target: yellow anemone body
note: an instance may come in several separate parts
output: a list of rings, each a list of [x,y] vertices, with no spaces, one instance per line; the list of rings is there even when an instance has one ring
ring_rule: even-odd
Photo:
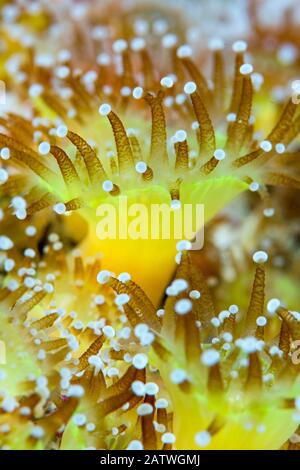
[[[117,231],[115,236],[100,240],[99,236],[103,226],[100,217],[95,216],[95,210],[82,210],[82,214],[88,222],[88,234],[81,245],[81,250],[84,255],[89,256],[102,255],[102,267],[117,274],[125,271],[129,273],[134,281],[142,287],[154,303],[158,304],[175,268],[176,245],[182,238],[174,238],[174,221],[170,227],[170,237],[165,239],[161,237],[157,239],[151,238],[151,224],[153,220],[149,218],[148,233],[144,238],[120,238],[118,231],[119,227],[124,230],[124,224],[128,223],[129,231],[131,223],[136,225],[130,228],[136,228],[138,234],[140,220],[134,217],[128,217],[120,211],[124,206],[120,205],[120,197],[109,196],[99,204],[111,204],[116,210],[115,227]],[[189,204],[193,207],[192,214],[194,213],[197,204],[203,204],[204,210],[204,217],[199,226],[195,227],[195,231],[201,230],[204,223],[208,222],[214,215],[240,193],[248,188],[247,184],[233,177],[208,178],[202,182],[183,182],[180,188],[180,198],[182,211],[185,204]],[[133,208],[133,204],[143,204],[148,215],[151,214],[151,205],[164,204],[170,206],[171,202],[170,194],[164,187],[151,185],[149,188],[132,190],[122,193],[122,197],[127,199],[127,208]],[[141,237],[146,234],[141,233]]]

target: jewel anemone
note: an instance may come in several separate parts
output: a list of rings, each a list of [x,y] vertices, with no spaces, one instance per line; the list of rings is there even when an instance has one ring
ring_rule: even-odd
[[[163,309],[158,310],[160,324],[158,328],[154,310],[140,308],[143,293],[133,292],[132,287],[112,278],[107,281],[117,292],[127,293],[132,298],[124,308],[133,327],[145,321],[153,332],[156,327],[155,339],[149,352],[149,362],[159,369],[165,388],[169,394],[174,415],[173,426],[174,446],[178,449],[261,449],[298,448],[299,410],[299,351],[296,347],[296,341],[299,337],[300,317],[298,312],[289,311],[278,299],[271,299],[265,307],[265,263],[268,257],[266,253],[259,251],[252,256],[256,265],[254,279],[247,311],[241,311],[237,305],[224,306],[224,310],[217,313],[213,299],[204,277],[191,261],[190,255],[185,252],[174,279],[167,289],[167,299]]]
[[[10,258],[6,258],[6,273],[0,295],[1,341],[5,344],[6,360],[0,366],[0,450],[35,449],[134,449],[153,445],[153,436],[158,439],[172,429],[172,414],[167,410],[168,405],[156,374],[148,366],[145,351],[149,342],[141,341],[140,334],[129,326],[123,307],[125,299],[115,294],[110,286],[100,285],[97,281],[98,265],[84,263],[76,252],[69,266],[63,252],[59,254],[57,249],[53,260],[53,236],[48,247],[48,257],[42,261],[29,259],[25,256],[16,260],[16,266],[7,270]],[[160,448],[169,448],[168,443],[160,440]],[[128,276],[120,275],[122,281],[130,282]]]
[[[165,204],[169,207],[204,204],[204,220],[195,227],[195,233],[219,211],[253,183],[259,186],[261,194],[265,194],[265,185],[285,185],[299,188],[299,182],[292,177],[288,168],[281,170],[272,168],[273,161],[280,155],[291,154],[286,148],[298,134],[300,121],[297,106],[292,99],[288,101],[272,131],[260,143],[256,140],[252,112],[253,90],[253,66],[245,62],[244,55],[247,45],[239,41],[232,46],[235,53],[235,68],[231,98],[225,86],[226,75],[221,42],[213,44],[213,78],[208,81],[193,60],[191,48],[186,45],[178,46],[176,41],[168,36],[163,38],[164,47],[162,51],[168,57],[171,73],[157,79],[144,38],[115,40],[112,45],[112,56],[98,67],[94,73],[85,74],[73,67],[69,56],[65,58],[66,63],[54,69],[54,74],[38,75],[40,82],[31,85],[29,92],[39,114],[31,120],[10,113],[0,122],[5,131],[0,136],[1,145],[8,150],[7,179],[1,187],[4,198],[11,194],[24,198],[21,210],[14,211],[25,219],[48,207],[54,210],[73,234],[81,234],[79,246],[84,256],[103,254],[103,267],[112,272],[128,271],[157,305],[168,282],[174,271],[178,239],[171,235],[168,239],[155,239],[138,233],[135,239],[118,234],[99,240],[97,209],[104,204],[111,204],[116,210],[116,226],[123,225],[119,206],[120,198],[126,198],[128,206],[141,202],[149,215],[152,205]],[[111,64],[117,58],[123,66],[117,75]],[[166,109],[171,116],[167,124]],[[113,131],[110,135],[106,120]],[[147,129],[150,115],[151,130]],[[154,271],[158,282],[153,282]]]

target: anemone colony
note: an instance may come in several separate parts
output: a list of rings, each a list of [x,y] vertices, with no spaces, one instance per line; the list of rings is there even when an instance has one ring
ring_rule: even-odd
[[[251,1],[243,13],[249,24],[240,38],[230,30],[225,42],[211,33],[221,19],[212,17],[205,1],[197,21],[197,5],[188,0],[160,7],[157,2],[96,2],[20,2],[2,2],[0,78],[6,87],[6,101],[0,117],[0,449],[298,449],[300,441],[300,407],[299,358],[300,322],[298,286],[300,272],[299,241],[299,117],[297,80],[300,52],[290,13],[286,13],[279,26],[265,25],[257,4]],[[131,203],[164,204],[176,211],[186,204],[204,204],[205,218],[196,230],[205,229],[204,249],[191,252],[189,240],[138,238],[99,239],[97,210],[103,203],[115,206],[118,220],[123,219],[118,204],[123,196]],[[223,12],[229,17],[234,11],[229,1]]]

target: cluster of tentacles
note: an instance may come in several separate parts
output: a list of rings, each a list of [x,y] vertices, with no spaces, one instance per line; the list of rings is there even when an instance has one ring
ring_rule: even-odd
[[[143,350],[148,346],[141,347],[139,333],[130,326],[122,308],[124,298],[114,295],[112,289],[99,285],[96,278],[100,266],[94,263],[85,265],[77,253],[74,258],[74,268],[67,269],[65,256],[61,253],[54,265],[47,259],[35,266],[25,258],[17,270],[12,269],[5,279],[1,294],[1,338],[5,338],[6,350],[6,365],[1,365],[0,432],[2,449],[41,449],[50,448],[71,449],[101,448],[105,449],[124,448],[142,448],[143,444],[150,449],[153,444],[153,432],[149,436],[148,422],[155,422],[159,438],[165,434],[166,440],[158,439],[158,447],[168,447],[168,431],[172,430],[172,416],[163,392],[155,382],[157,374],[145,366]],[[143,394],[136,393],[135,385],[143,383],[148,392]],[[150,417],[142,410],[147,410],[150,406],[154,407]],[[49,254],[57,241],[49,241]]]

